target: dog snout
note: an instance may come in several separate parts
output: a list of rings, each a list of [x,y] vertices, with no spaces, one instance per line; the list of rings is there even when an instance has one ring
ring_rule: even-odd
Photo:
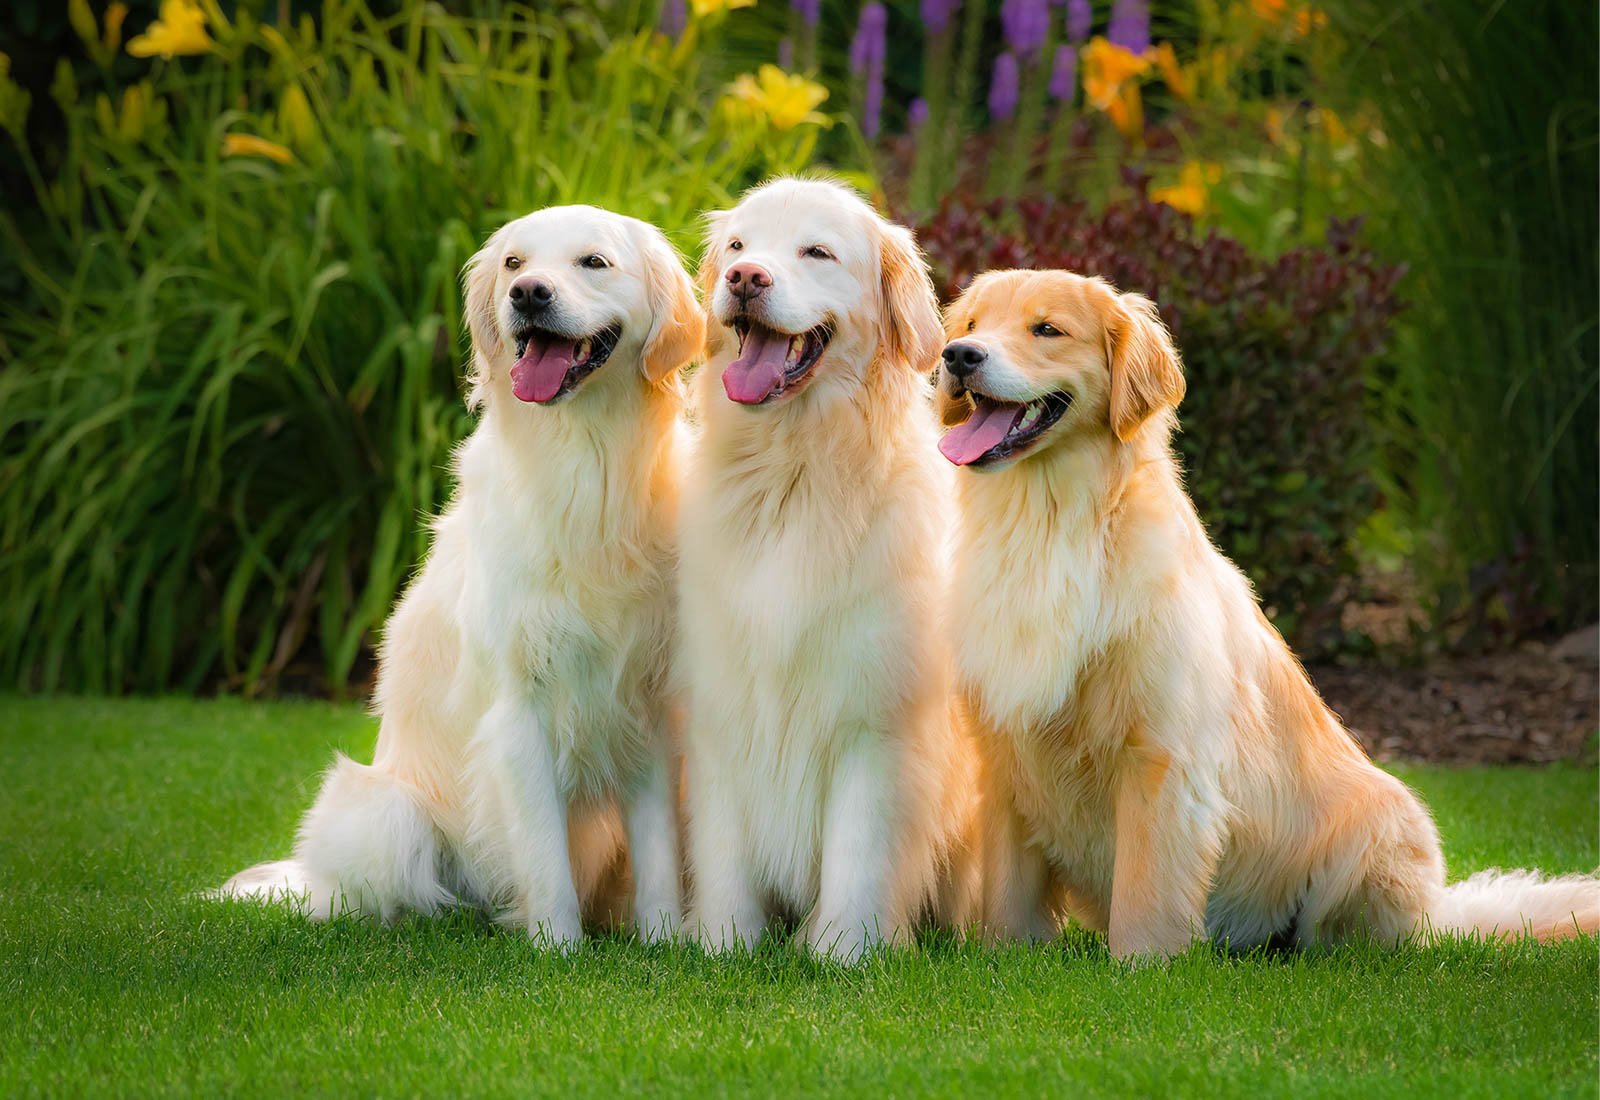
[[[975,341],[960,340],[952,342],[945,347],[942,353],[942,360],[945,370],[955,379],[965,379],[980,367],[988,357],[986,349]]]
[[[529,313],[545,308],[552,302],[555,296],[554,288],[545,280],[531,276],[525,276],[515,280],[509,289],[508,296],[513,307],[520,312]]]
[[[732,265],[725,274],[725,279],[731,291],[741,302],[746,303],[759,296],[772,286],[773,280],[770,272],[757,264],[745,262]]]

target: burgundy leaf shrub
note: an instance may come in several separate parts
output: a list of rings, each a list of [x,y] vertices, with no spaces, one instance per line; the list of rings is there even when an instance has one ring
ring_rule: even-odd
[[[1367,368],[1389,345],[1392,321],[1402,306],[1394,291],[1404,268],[1380,261],[1356,243],[1357,222],[1333,223],[1324,246],[1299,248],[1274,259],[1253,254],[1235,240],[1196,230],[1191,218],[1145,197],[1140,193],[1095,212],[1082,203],[1038,199],[973,206],[951,201],[917,229],[943,300],[953,299],[978,273],[991,268],[1060,268],[1103,276],[1122,291],[1139,291],[1157,301],[1182,354],[1188,383],[1177,441],[1190,489],[1213,540],[1249,575],[1272,619],[1303,652],[1320,652],[1338,643],[1342,594],[1354,569],[1351,540],[1377,499],[1369,471],[1374,452],[1365,407]]]

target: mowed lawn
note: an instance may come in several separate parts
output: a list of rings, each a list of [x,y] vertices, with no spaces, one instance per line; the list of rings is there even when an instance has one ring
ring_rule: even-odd
[[[1107,956],[1103,938],[1075,931],[1048,948],[992,950],[933,941],[850,969],[817,962],[783,945],[730,961],[603,938],[567,955],[548,954],[465,913],[383,929],[346,919],[319,927],[277,910],[193,897],[253,861],[287,854],[296,820],[335,747],[367,759],[376,725],[356,708],[316,703],[0,699],[0,1093],[500,1094],[863,1095],[1489,1096],[1596,1095],[1600,1007],[1595,939],[1552,946],[1456,944],[1388,953],[1364,946],[1324,954],[1230,957],[1201,948],[1169,964],[1128,971]],[[1397,768],[1436,810],[1454,877],[1493,864],[1593,870],[1597,862],[1597,773],[1591,769],[1477,769]]]

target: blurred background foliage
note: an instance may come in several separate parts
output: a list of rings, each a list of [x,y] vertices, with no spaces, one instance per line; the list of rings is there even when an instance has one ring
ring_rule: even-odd
[[[1180,446],[1213,536],[1250,573],[1275,619],[1310,655],[1362,654],[1374,645],[1342,612],[1377,589],[1404,602],[1411,629],[1390,655],[1492,645],[1593,620],[1596,610],[1597,127],[1595,6],[1540,0],[1488,5],[1472,0],[1039,0],[824,3],[819,0],[618,0],[595,4],[325,0],[15,0],[0,18],[0,121],[14,156],[0,159],[0,363],[0,683],[45,690],[340,690],[363,684],[377,629],[426,545],[426,518],[448,495],[448,452],[465,431],[458,269],[480,239],[503,219],[550,202],[591,201],[659,222],[693,258],[700,214],[770,173],[816,168],[841,173],[921,233],[946,296],[986,265],[1064,263],[1154,295],[1178,335],[1192,380]]]

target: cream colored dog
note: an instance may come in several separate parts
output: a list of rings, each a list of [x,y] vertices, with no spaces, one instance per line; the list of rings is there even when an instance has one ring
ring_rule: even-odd
[[[387,920],[405,910],[428,913],[455,899],[475,903],[555,944],[578,940],[582,907],[595,901],[625,834],[635,882],[633,914],[644,937],[658,936],[680,920],[680,871],[666,707],[681,398],[676,373],[702,346],[704,322],[689,278],[665,238],[650,225],[591,207],[573,206],[539,210],[498,230],[468,264],[466,310],[474,347],[473,405],[482,408],[482,422],[456,455],[456,499],[438,519],[430,557],[386,627],[376,700],[382,723],[373,765],[338,759],[302,825],[292,860],[252,867],[225,884],[224,894],[290,895],[316,916],[349,907]]]
[[[1390,943],[1426,927],[1552,937],[1600,926],[1600,882],[1581,874],[1545,881],[1535,873],[1487,871],[1447,888],[1437,832],[1427,811],[1404,785],[1372,764],[1318,696],[1290,651],[1258,609],[1247,579],[1211,545],[1182,484],[1169,442],[1184,384],[1177,354],[1150,301],[1065,272],[993,272],[981,276],[948,312],[940,394],[949,431],[940,448],[959,467],[963,522],[956,582],[958,675],[1002,791],[987,874],[986,921],[998,930],[1037,938],[1054,934],[1063,907],[1107,934],[1117,957],[1173,953],[1205,934],[1238,949],[1271,941],[1304,945],[1367,933]]]
[[[694,382],[702,433],[684,486],[680,588],[689,712],[686,736],[690,846],[697,930],[712,949],[752,943],[775,913],[802,921],[809,944],[849,959],[876,942],[900,939],[924,910],[954,925],[976,917],[978,869],[969,836],[976,823],[975,757],[966,735],[953,725],[946,653],[938,640],[950,510],[948,472],[937,469],[936,430],[927,377],[940,341],[937,307],[923,262],[908,231],[885,222],[851,192],[830,183],[782,179],[753,191],[732,211],[712,214],[701,283],[709,312],[708,361]]]

